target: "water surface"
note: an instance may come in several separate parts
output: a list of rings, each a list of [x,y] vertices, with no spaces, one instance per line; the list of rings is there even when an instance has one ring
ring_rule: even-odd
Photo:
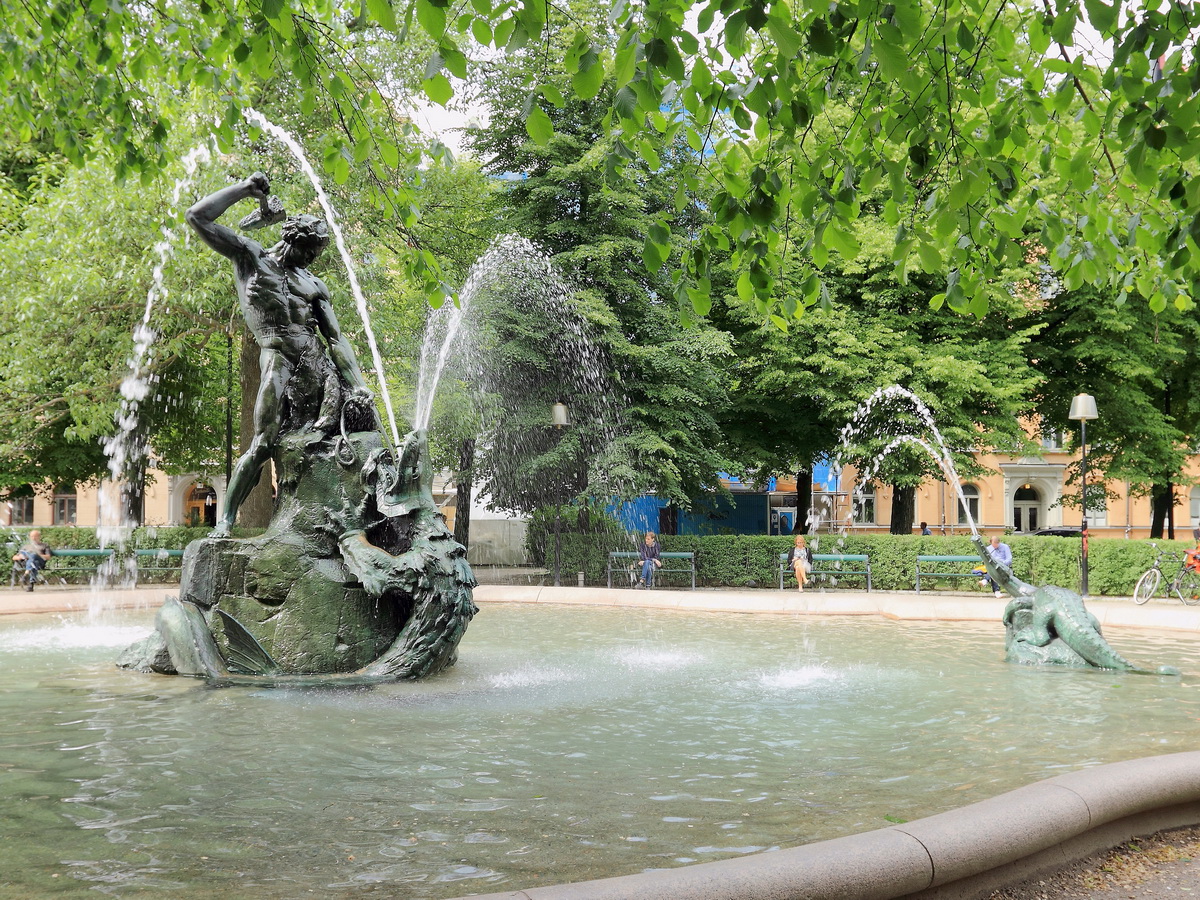
[[[998,624],[899,623],[864,617],[824,618],[486,605],[461,643],[459,666],[426,682],[353,689],[213,688],[195,680],[125,673],[111,664],[119,650],[148,631],[148,614],[95,624],[84,618],[8,617],[0,622],[0,898],[86,897],[265,898],[390,896],[444,898],[715,860],[868,830],[954,808],[1061,772],[1117,760],[1195,748],[1200,707],[1195,679],[1016,667],[1003,662],[1003,628]],[[1200,672],[1195,637],[1114,631],[1109,640],[1132,660]]]

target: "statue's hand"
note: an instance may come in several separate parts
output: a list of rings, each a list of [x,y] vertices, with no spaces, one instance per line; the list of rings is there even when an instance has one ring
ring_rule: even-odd
[[[245,184],[255,198],[262,199],[266,198],[270,193],[270,183],[268,178],[263,172],[255,172],[246,180]]]
[[[360,403],[369,408],[373,408],[373,394],[367,387],[359,386],[351,389],[346,396],[346,401],[354,401]]]

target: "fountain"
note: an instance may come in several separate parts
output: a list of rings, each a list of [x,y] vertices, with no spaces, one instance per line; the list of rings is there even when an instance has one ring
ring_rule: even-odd
[[[192,187],[200,167],[211,159],[212,152],[208,144],[199,144],[183,157],[184,174],[176,180],[172,192],[169,220],[174,224],[161,228],[162,239],[153,246],[156,260],[141,319],[133,331],[133,353],[127,362],[128,370],[120,385],[121,402],[115,417],[116,428],[113,435],[102,441],[110,479],[114,485],[123,484],[116,504],[104,490],[98,493],[100,523],[96,530],[100,548],[113,546],[116,551],[99,566],[95,578],[102,583],[122,582],[127,585],[135,584],[137,579],[137,557],[123,551],[135,524],[130,518],[124,498],[130,473],[143,468],[148,454],[148,447],[139,427],[141,404],[148,394],[150,386],[149,357],[157,335],[150,323],[154,308],[168,295],[164,275],[167,265],[174,256],[181,196]]]
[[[306,269],[329,242],[326,222],[308,215],[287,217],[264,174],[257,173],[203,199],[189,208],[186,219],[208,246],[232,261],[243,318],[260,347],[261,383],[255,406],[254,439],[235,467],[217,530],[186,549],[179,597],[165,600],[152,635],[127,650],[119,665],[144,671],[256,683],[292,678],[365,681],[432,675],[455,662],[457,644],[476,609],[470,593],[475,582],[461,546],[454,541],[433,501],[425,430],[416,428],[393,448],[387,446],[353,350],[339,328],[325,285]],[[239,508],[269,458],[276,466],[277,498],[270,526],[262,536],[239,541],[228,536]],[[269,248],[217,221],[230,207],[251,198],[259,208],[241,220],[242,230],[264,228],[283,220],[282,241]]]
[[[915,393],[897,385],[876,390],[862,405],[843,430],[841,443],[843,454],[858,434],[876,404],[883,400],[902,401],[912,407],[936,444],[936,449],[920,437],[901,433],[889,442],[875,460],[859,477],[860,486],[869,483],[885,457],[896,448],[907,445],[916,446],[929,454],[957,493],[961,508],[966,512],[974,546],[993,581],[1013,598],[1004,611],[1003,620],[1006,630],[1006,654],[1009,661],[1023,664],[1092,667],[1127,671],[1144,674],[1179,675],[1178,669],[1167,666],[1147,669],[1130,662],[1110,646],[1102,636],[1099,621],[1087,611],[1082,599],[1075,591],[1052,585],[1034,587],[1015,577],[1010,568],[995,561],[983,541],[962,492],[961,483],[951,455],[929,409]]]

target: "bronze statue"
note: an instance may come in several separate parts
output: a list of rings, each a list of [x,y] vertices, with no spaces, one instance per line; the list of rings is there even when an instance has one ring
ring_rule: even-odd
[[[338,404],[343,381],[352,397],[369,401],[371,397],[350,344],[341,333],[325,284],[305,268],[318,258],[330,241],[325,221],[306,214],[285,219],[281,241],[268,249],[216,221],[236,202],[250,198],[260,201],[260,210],[242,220],[243,228],[264,227],[283,215],[282,206],[271,195],[267,176],[257,172],[240,183],[221,189],[198,202],[187,211],[186,219],[206,244],[233,262],[235,282],[244,321],[260,347],[261,380],[254,410],[254,437],[234,469],[214,536],[228,536],[242,502],[258,481],[261,468],[275,450],[281,429],[313,431],[316,437],[330,433],[337,424],[333,411]],[[328,344],[328,357],[320,338]]]
[[[323,221],[310,216],[289,217],[283,224],[283,241],[268,249],[215,221],[240,199],[258,199],[259,210],[242,220],[242,228],[264,227],[284,217],[265,177],[258,173],[199,202],[186,215],[206,243],[232,260],[242,312],[261,349],[262,384],[255,404],[255,437],[232,475],[227,502],[216,531],[186,548],[179,597],[167,598],[159,612],[154,633],[126,650],[118,665],[146,672],[200,676],[221,682],[285,683],[306,682],[352,683],[422,677],[454,664],[459,641],[476,610],[472,595],[475,581],[462,546],[455,541],[433,499],[425,431],[411,431],[398,448],[389,447],[351,347],[339,329],[325,285],[306,269],[328,242]],[[239,506],[268,458],[274,460],[278,490],[270,526],[262,535],[242,540],[227,536]]]

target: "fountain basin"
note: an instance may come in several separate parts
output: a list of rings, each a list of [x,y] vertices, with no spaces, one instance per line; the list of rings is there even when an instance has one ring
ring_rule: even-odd
[[[11,812],[0,826],[7,888],[19,897],[91,895],[98,886],[116,896],[165,889],[185,900],[237,892],[257,898],[358,895],[374,886],[413,898],[441,898],[632,874],[758,854],[767,866],[793,848],[934,816],[1064,773],[1133,758],[1191,749],[1200,705],[1190,689],[1200,653],[1187,635],[1124,631],[1110,637],[1132,658],[1168,661],[1186,672],[1182,680],[1088,671],[1046,671],[1005,664],[1000,623],[889,622],[871,617],[765,616],[488,603],[460,647],[460,665],[427,681],[353,690],[212,688],[191,679],[148,677],[114,669],[114,654],[149,625],[149,614],[102,628],[80,618],[8,617],[0,621],[0,714],[19,725],[0,737],[0,799]]]

